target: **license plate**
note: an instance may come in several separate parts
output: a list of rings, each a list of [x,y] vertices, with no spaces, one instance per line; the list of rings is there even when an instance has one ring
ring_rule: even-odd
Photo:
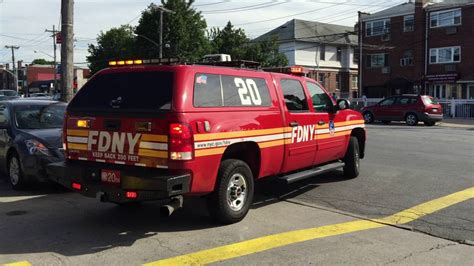
[[[104,169],[102,169],[101,174],[101,180],[103,183],[116,184],[120,184],[121,179],[121,175],[120,171]]]
[[[438,109],[434,108],[433,107],[432,112],[436,113],[437,111],[438,113]]]

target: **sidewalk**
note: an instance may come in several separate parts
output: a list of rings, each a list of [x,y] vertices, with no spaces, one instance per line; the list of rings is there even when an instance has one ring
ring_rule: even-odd
[[[465,119],[459,118],[446,118],[441,121],[442,122],[437,123],[438,126],[447,127],[466,128],[473,128],[474,130],[474,119],[470,118]]]

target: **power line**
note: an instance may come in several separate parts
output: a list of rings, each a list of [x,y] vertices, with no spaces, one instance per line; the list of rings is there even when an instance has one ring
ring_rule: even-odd
[[[248,11],[253,10],[275,6],[287,3],[288,2],[277,2],[271,1],[273,2],[268,2],[259,4],[246,6],[235,8],[216,10],[207,10],[201,11],[201,13],[206,14],[216,14],[231,13]]]

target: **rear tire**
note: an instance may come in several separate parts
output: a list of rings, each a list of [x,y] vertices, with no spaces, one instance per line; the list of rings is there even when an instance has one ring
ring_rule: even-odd
[[[360,155],[358,139],[355,137],[350,137],[349,144],[344,158],[343,159],[345,166],[343,167],[344,175],[347,178],[355,178],[359,175],[360,161]]]
[[[412,126],[416,126],[418,123],[418,119],[416,115],[412,113],[408,113],[410,114],[407,114],[405,120],[407,125]]]
[[[253,175],[248,165],[244,161],[233,159],[227,159],[222,162],[219,169],[215,191],[210,196],[208,199],[208,208],[211,215],[214,219],[223,224],[231,224],[241,221],[247,214],[253,201],[254,189]]]
[[[364,118],[365,123],[370,124],[374,122],[374,117],[372,113],[370,112],[364,112],[363,116]]]
[[[28,180],[25,177],[23,173],[20,160],[18,155],[15,151],[9,156],[8,161],[8,178],[11,185],[13,189],[18,190],[22,190],[26,188],[29,184]]]
[[[427,121],[423,123],[427,126],[431,126],[430,127],[435,125],[437,123],[432,121],[431,121]]]

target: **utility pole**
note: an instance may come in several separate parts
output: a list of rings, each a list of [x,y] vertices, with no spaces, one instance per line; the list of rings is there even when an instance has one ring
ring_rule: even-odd
[[[163,43],[163,16],[164,12],[174,14],[175,12],[166,8],[165,8],[162,6],[155,6],[160,12],[160,18],[159,41],[159,59],[163,58],[162,57]]]
[[[5,45],[5,48],[10,49],[11,49],[12,53],[12,61],[13,71],[15,74],[15,80],[16,78],[15,85],[15,90],[18,91],[18,71],[16,65],[15,59],[14,50],[16,50],[20,48],[21,47],[17,46],[9,45],[11,46]]]
[[[61,34],[62,38],[61,53],[61,76],[62,74],[61,83],[61,101],[68,102],[72,99],[73,93],[74,66],[73,63],[73,8],[74,0],[61,0]]]
[[[55,26],[54,24],[52,30],[50,30],[46,29],[45,32],[47,32],[52,33],[51,38],[52,36],[53,42],[54,53],[53,56],[54,60],[53,65],[54,83],[53,93],[54,91],[54,94],[57,90],[57,75],[56,70],[57,64],[56,51],[57,47],[56,42],[56,36],[59,31],[58,32],[55,28]],[[50,93],[51,95],[51,92]]]

